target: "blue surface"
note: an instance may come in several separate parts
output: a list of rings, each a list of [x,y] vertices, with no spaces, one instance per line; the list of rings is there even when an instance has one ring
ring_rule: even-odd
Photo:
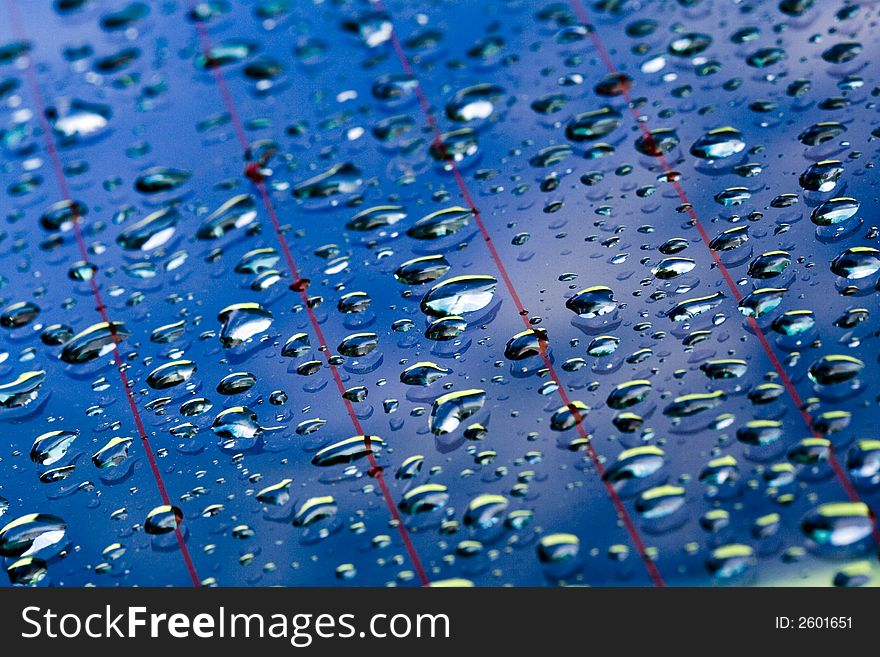
[[[514,2],[390,2],[388,8],[403,42],[429,27],[443,34],[439,46],[426,52],[407,48],[443,131],[458,127],[442,111],[455,92],[478,83],[495,83],[506,90],[491,118],[476,124],[480,154],[462,170],[525,306],[548,332],[553,361],[586,358],[586,368],[560,373],[570,395],[591,407],[585,424],[607,466],[625,449],[649,443],[666,451],[657,482],[684,487],[686,503],[665,528],[640,516],[632,496],[625,500],[667,584],[692,586],[722,583],[705,565],[715,547],[738,543],[754,547],[755,560],[735,583],[831,585],[837,573],[856,564],[876,583],[876,550],[868,539],[849,549],[817,550],[800,530],[803,516],[821,504],[847,500],[828,464],[797,466],[795,482],[774,490],[762,474],[809,433],[787,394],[768,406],[752,405],[746,392],[771,379],[772,365],[741,315],[719,271],[654,158],[636,152],[638,131],[620,97],[600,98],[592,90],[608,73],[589,40],[558,44],[559,22],[535,17],[546,3]],[[194,239],[200,221],[233,195],[255,192],[242,173],[244,159],[229,122],[203,133],[196,124],[225,110],[212,73],[194,68],[199,38],[182,2],[152,3],[149,15],[121,33],[101,30],[100,17],[126,4],[90,2],[82,10],[61,16],[48,1],[20,1],[41,87],[50,105],[65,97],[109,105],[113,115],[101,135],[61,149],[64,164],[87,169],[68,178],[74,197],[89,208],[82,225],[111,315],[132,333],[121,347],[172,500],[183,510],[187,541],[201,580],[220,585],[418,585],[413,569],[364,462],[324,469],[310,464],[315,450],[354,434],[327,366],[308,378],[295,372],[302,360],[280,356],[289,335],[312,331],[298,298],[282,282],[261,293],[249,288],[254,277],[233,271],[242,254],[259,247],[279,247],[261,205],[255,231],[239,230],[211,243]],[[254,3],[232,2],[229,11],[209,22],[211,41],[246,40],[284,67],[284,82],[269,93],[259,93],[239,62],[222,68],[251,140],[272,139],[281,147],[267,184],[300,268],[323,303],[316,309],[331,349],[353,332],[377,332],[380,348],[364,359],[345,358],[346,386],[366,386],[368,399],[354,404],[365,430],[388,443],[381,457],[395,499],[421,483],[443,484],[451,494],[445,508],[404,518],[431,580],[468,579],[479,585],[650,585],[650,580],[588,458],[567,448],[577,433],[551,431],[550,416],[561,404],[557,395],[541,395],[540,363],[505,360],[504,345],[523,325],[502,284],[488,309],[468,315],[469,328],[454,346],[425,339],[419,301],[432,284],[407,289],[392,277],[402,261],[442,250],[454,275],[499,275],[473,223],[450,240],[417,243],[404,233],[417,219],[462,201],[454,181],[427,154],[432,136],[414,98],[391,109],[371,94],[375,79],[402,71],[388,43],[370,49],[340,25],[370,8],[365,2],[291,3],[274,19],[258,18]],[[651,129],[673,128],[681,144],[667,156],[710,236],[748,222],[751,241],[724,259],[741,288],[788,287],[780,308],[759,320],[763,327],[786,310],[813,309],[817,327],[800,346],[768,330],[768,337],[814,417],[840,409],[852,414],[848,425],[830,438],[843,459],[856,440],[876,438],[876,279],[861,279],[857,296],[844,296],[829,263],[846,247],[875,246],[876,72],[868,65],[878,52],[875,3],[857,3],[853,18],[840,19],[841,2],[818,2],[801,17],[785,16],[774,2],[704,2],[596,2],[586,8],[618,68],[633,78],[633,93]],[[31,300],[41,308],[33,323],[0,333],[0,384],[34,369],[47,371],[39,396],[24,408],[0,410],[0,492],[10,503],[0,522],[39,512],[63,517],[70,546],[63,559],[52,553],[42,585],[189,585],[177,545],[144,533],[143,520],[161,502],[138,440],[110,480],[90,459],[112,436],[137,436],[110,357],[68,366],[38,337],[45,326],[63,322],[78,332],[99,321],[87,283],[68,280],[68,269],[79,257],[69,231],[58,249],[44,250],[40,214],[59,198],[20,60],[0,66],[0,79],[19,78],[21,87],[0,99],[0,131],[24,124],[25,144],[4,150],[0,179],[4,191],[31,171],[44,181],[24,197],[2,193],[2,305]],[[533,524],[493,533],[471,557],[462,542],[484,538],[461,523],[468,502],[485,493],[504,495],[513,509],[533,510]],[[567,141],[564,128],[572,116],[608,104],[621,109],[621,125],[602,140],[615,147],[607,158],[584,160],[584,144]],[[179,200],[180,222],[166,245],[144,253],[123,251],[115,240],[123,230],[173,199]],[[290,187],[345,161],[362,171],[359,205],[347,194],[327,203],[300,203]],[[451,435],[432,437],[427,416],[446,383],[451,390],[484,389],[487,404]],[[222,450],[210,426],[220,409],[249,406],[271,430],[252,451]],[[220,309],[238,302],[258,302],[273,313],[273,325],[245,345],[225,350],[218,339]],[[77,464],[69,479],[45,485],[28,455],[36,436],[57,428],[81,433],[60,464]],[[653,382],[651,395],[629,411],[644,417],[643,433],[623,434],[605,400],[615,385],[643,377]],[[848,234],[820,239],[809,213],[821,200],[844,195],[862,202]],[[745,151],[711,167],[690,155],[689,147],[708,131],[729,124],[744,133]],[[374,245],[344,226],[358,210],[390,203],[404,206],[408,217]],[[820,356],[852,355],[865,363],[856,381],[818,389],[805,373]],[[599,321],[584,321],[564,306],[567,296],[596,284],[612,287],[619,308]],[[770,460],[757,460],[735,433],[753,419],[779,419],[784,436]],[[683,237],[695,269],[669,282],[651,277],[661,243]],[[841,159],[845,172],[832,193],[804,193],[797,178],[814,160]],[[662,413],[675,396],[721,389],[728,395],[722,405],[680,422]],[[180,190],[148,197],[134,190],[136,176],[157,165],[192,173]],[[555,572],[537,559],[538,540],[558,532],[579,538],[578,558]],[[150,371],[176,357],[193,360],[199,369],[189,383],[158,392],[145,383]],[[400,113],[413,117],[412,148],[387,148],[370,133],[377,121]],[[724,454],[737,459],[740,480],[719,493],[698,479],[707,462]],[[746,273],[751,258],[779,248],[791,253],[793,263],[778,279],[755,280]],[[665,316],[679,300],[724,292],[720,306],[684,325]],[[290,524],[295,511],[311,497],[334,497],[337,514],[306,529]],[[453,374],[425,388],[403,385],[400,370],[424,359],[451,369]],[[695,57],[679,58],[666,52],[677,31],[711,34],[712,46]],[[820,120],[845,122],[847,132],[821,147],[806,148],[797,135]],[[747,374],[735,380],[710,381],[698,366],[719,357],[747,360]],[[121,72],[97,75],[94,60],[134,45],[141,56]],[[254,498],[258,490],[291,478],[289,504],[269,510]],[[258,381],[247,393],[224,397],[215,390],[220,378],[241,370]],[[769,45],[785,49],[787,59],[764,70],[747,66],[746,56]],[[830,64],[821,58],[827,47],[856,40],[863,49],[850,63]],[[344,315],[336,309],[340,296],[359,290],[373,300],[364,314]],[[548,168],[529,164],[540,148],[570,144],[574,153]],[[170,346],[150,343],[153,329],[184,319],[187,332]],[[564,109],[548,117],[534,112],[531,102],[553,92],[568,96]],[[196,395],[212,399],[213,410],[196,418],[180,417],[179,404]],[[597,334],[620,338],[613,356],[588,357],[586,347]],[[474,44],[491,36],[504,40],[500,54],[483,61],[468,55]],[[734,208],[712,200],[723,188],[747,186],[752,198]],[[713,508],[730,512],[730,527],[711,535],[699,522]],[[311,38],[327,45],[317,62],[298,60],[292,49]],[[844,310],[861,306],[871,315],[850,331],[833,325]],[[403,460],[423,454],[421,474],[408,482],[392,476]],[[332,243],[350,260],[338,274],[315,251]],[[754,522],[774,512],[780,515],[775,535],[757,539]],[[659,23],[648,37],[627,37],[625,27],[647,17]],[[143,261],[159,266],[155,278],[135,279],[125,269]],[[64,48],[87,44],[95,53],[74,63],[64,60]],[[489,429],[480,443],[464,439],[461,429],[476,421]],[[695,329],[712,329],[709,340],[687,349],[681,340]],[[797,77],[811,80],[810,91],[794,99],[785,90]],[[762,165],[759,176],[744,179],[731,169],[748,161]],[[318,417],[327,423],[308,437],[294,432],[300,423]],[[175,438],[169,431],[187,421],[200,429],[193,439]],[[733,44],[731,34],[748,25],[758,29],[756,40]],[[863,501],[877,509],[879,483],[858,488]],[[769,203],[784,192],[798,195],[799,203],[780,210]],[[824,110],[820,103],[833,95],[850,99],[846,109]],[[12,41],[8,12],[1,12],[0,46]],[[416,324],[410,333],[392,332],[391,323],[408,317]],[[643,72],[644,63],[662,54],[667,61],[657,72]],[[778,103],[769,113],[748,109],[759,98]],[[840,91],[846,74],[864,78],[856,89]],[[116,542],[127,551],[114,561],[101,553]],[[162,267],[181,251],[189,258],[172,272]],[[590,170],[605,174],[593,187],[578,180]],[[162,395],[173,398],[162,413],[147,408]],[[351,580],[336,576],[343,563],[357,569]],[[288,393],[285,405],[268,403],[276,389]],[[561,76],[582,75],[580,85],[560,86]],[[696,73],[706,60],[718,63],[711,76]],[[562,21],[574,22],[567,3],[557,3]],[[440,531],[444,519],[462,524],[454,534]],[[559,176],[556,189],[540,190],[551,172]],[[120,224],[113,215],[129,205],[133,214]],[[233,536],[242,524],[253,530],[250,539]],[[306,127],[297,137],[284,129],[296,122]],[[159,84],[165,91],[147,98],[145,88]],[[400,402],[393,414],[382,409],[389,398]],[[496,456],[480,465],[477,454],[492,450]],[[657,192],[644,198],[636,191],[651,184]]]

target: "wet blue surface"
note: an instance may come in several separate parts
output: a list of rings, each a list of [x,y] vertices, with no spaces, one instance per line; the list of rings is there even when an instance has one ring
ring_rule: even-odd
[[[589,39],[558,43],[575,20],[567,3],[499,2],[389,2],[388,10],[443,131],[472,127],[479,147],[460,167],[525,307],[549,336],[549,350],[570,397],[591,407],[584,424],[607,467],[625,450],[650,444],[663,450],[663,467],[643,487],[680,486],[686,503],[661,519],[648,517],[629,483],[620,492],[665,581],[674,585],[831,583],[843,572],[876,582],[875,546],[859,527],[822,549],[804,535],[802,519],[819,505],[848,501],[819,444],[817,462],[792,451],[810,434],[789,395],[756,406],[747,393],[779,379],[658,162],[634,148],[640,133],[621,97],[601,97],[593,89],[609,73]],[[310,464],[316,450],[355,434],[327,365],[308,377],[296,372],[303,360],[324,359],[281,259],[282,282],[260,292],[250,288],[255,276],[234,271],[245,252],[279,245],[258,197],[256,221],[213,242],[195,239],[202,219],[236,194],[257,194],[242,172],[245,161],[229,120],[202,132],[197,124],[226,111],[213,74],[193,66],[201,46],[183,3],[159,3],[126,30],[104,31],[100,18],[126,3],[86,3],[83,9],[63,14],[47,2],[19,1],[40,86],[50,106],[68,97],[112,108],[106,130],[60,149],[72,195],[89,209],[81,224],[110,315],[131,333],[120,346],[171,500],[185,514],[182,526],[201,581],[223,585],[419,585],[410,561],[364,460],[324,469]],[[342,358],[346,387],[365,386],[369,396],[354,405],[365,431],[386,441],[381,461],[395,500],[421,484],[442,484],[450,495],[443,508],[403,517],[432,582],[462,577],[478,585],[650,585],[650,579],[575,431],[552,431],[549,418],[563,403],[546,385],[540,358],[513,362],[504,356],[505,343],[524,326],[501,282],[487,308],[466,315],[468,330],[454,342],[427,341],[419,301],[435,283],[405,287],[392,276],[401,262],[442,252],[453,276],[500,276],[473,222],[452,237],[418,242],[405,233],[422,216],[463,202],[454,178],[428,155],[433,137],[413,93],[392,104],[374,96],[374,81],[403,71],[387,41],[371,48],[341,26],[369,11],[368,3],[265,3],[282,9],[269,19],[253,4],[217,2],[207,30],[214,45],[232,39],[256,44],[255,53],[221,68],[251,141],[272,139],[278,146],[267,182],[281,220],[331,349],[352,333],[376,332],[380,347],[367,356]],[[859,441],[874,438],[876,273],[850,282],[832,273],[829,263],[848,247],[877,247],[872,208],[876,202],[876,75],[868,65],[878,49],[874,3],[859,3],[852,18],[841,14],[842,2],[817,3],[800,17],[784,14],[775,2],[657,2],[593,3],[586,9],[618,69],[633,78],[632,95],[649,129],[673,128],[679,142],[666,155],[709,235],[747,225],[750,241],[720,255],[743,293],[767,287],[788,289],[777,309],[757,319],[813,417],[841,429],[826,434],[843,462]],[[0,409],[3,522],[32,513],[50,513],[67,521],[64,543],[33,552],[48,562],[41,585],[189,585],[177,542],[145,533],[144,520],[161,502],[109,353],[85,364],[67,365],[39,334],[56,322],[80,332],[99,321],[88,284],[67,277],[78,256],[70,230],[51,248],[39,216],[61,197],[34,113],[39,105],[25,82],[23,57],[0,65],[0,79],[22,84],[0,98],[3,306],[31,300],[41,312],[24,326],[0,329],[0,384],[33,370],[47,373],[35,400],[20,408]],[[450,435],[432,436],[428,423],[432,401],[447,391],[484,389],[486,404]],[[256,302],[273,313],[272,326],[232,349],[220,345],[218,313],[230,304]],[[172,236],[158,248],[139,252],[120,249],[118,235],[154,210],[173,204],[182,216]],[[80,431],[71,449],[53,466],[76,465],[65,480],[44,484],[29,452],[37,436],[60,428]],[[249,448],[225,448],[210,427],[218,412],[239,405],[253,410],[268,430]],[[306,203],[293,197],[292,187],[342,162],[359,169],[357,191]],[[463,524],[467,505],[484,493],[504,496],[511,511],[533,512],[529,526],[477,528]],[[455,92],[483,82],[504,88],[489,117],[461,125],[444,113]],[[564,131],[573,116],[608,105],[620,111],[620,126],[597,141],[571,142]],[[703,134],[726,125],[740,130],[746,148],[731,158],[707,164],[688,151]],[[864,369],[848,381],[820,387],[806,375],[811,364],[829,354],[860,358]],[[564,303],[572,294],[599,284],[612,288],[617,308],[597,319],[578,318]],[[810,222],[812,208],[834,197],[855,197],[862,206],[837,235]],[[151,167],[173,167],[193,174],[179,189],[150,196],[135,191],[135,179]],[[390,204],[406,209],[401,223],[365,234],[344,227],[359,210]],[[650,272],[664,256],[657,248],[672,238],[685,238],[692,271],[667,281]],[[844,172],[832,192],[807,192],[797,178],[812,162],[840,159]],[[156,391],[145,380],[157,367],[180,358],[197,363],[197,373],[185,384]],[[686,419],[663,412],[680,395],[724,391],[724,403]],[[652,392],[623,417],[605,402],[616,385],[649,379]],[[115,435],[136,437],[126,460],[108,471],[95,468],[90,457]],[[772,447],[756,449],[737,439],[737,431],[753,420],[779,421],[780,437]],[[770,329],[773,318],[794,310],[813,310],[816,327],[797,339]],[[790,253],[791,265],[777,278],[759,279],[748,274],[751,259],[776,249]],[[728,578],[706,566],[714,549],[748,545],[754,552]],[[429,360],[453,372],[427,388],[402,384],[400,370]],[[677,302],[720,292],[721,304],[686,323],[666,316]],[[332,495],[336,513],[304,528],[290,522],[303,503]],[[550,567],[538,558],[540,540],[561,533],[577,556]],[[710,380],[699,365],[716,359],[742,359],[748,366],[740,379]],[[807,147],[797,137],[812,124],[840,121],[847,130],[820,146]],[[700,480],[708,462],[726,456],[736,459],[738,479],[721,485]],[[267,57],[284,69],[274,88],[261,92],[246,70]],[[709,48],[684,58],[670,54],[667,46],[687,32],[711,36]],[[393,146],[373,136],[377,121],[409,115],[409,129]],[[258,381],[249,391],[224,397],[215,390],[221,377],[247,371]],[[118,72],[98,73],[96,60],[134,46],[141,56]],[[289,477],[290,501],[282,507],[265,506],[256,493]],[[745,59],[761,47],[781,47],[787,58],[765,69],[749,66]],[[311,354],[288,359],[280,349],[298,331],[311,335]],[[843,41],[862,45],[851,62],[828,63],[822,52]],[[336,306],[350,292],[365,292],[373,302],[364,313],[344,314]],[[170,345],[150,342],[153,329],[184,320],[186,331]],[[547,167],[529,163],[542,148],[567,144],[572,153]],[[730,187],[747,187],[751,195],[742,205],[723,207],[713,197]],[[207,397],[215,406],[199,417],[182,417],[179,406],[192,397]],[[620,340],[611,356],[588,356],[589,342],[605,334]],[[876,509],[880,479],[862,476],[857,493]],[[565,96],[559,112],[542,115],[531,104],[552,93]],[[404,460],[424,456],[419,475],[406,481],[393,476]],[[862,308],[868,318],[849,329],[834,324],[846,310]],[[43,180],[26,195],[8,193],[27,174]],[[7,12],[0,14],[0,48],[14,40]],[[637,19],[657,21],[651,34],[628,37]],[[298,435],[297,425],[318,418],[325,422],[315,434]],[[466,439],[463,429],[478,422],[487,429],[481,441]],[[612,146],[604,158],[583,157],[598,141]],[[783,209],[770,204],[780,194],[794,194],[798,202]],[[64,50],[83,46],[93,52],[72,63]],[[155,265],[154,277],[138,279],[131,266]],[[187,421],[199,430],[186,439],[171,434]],[[786,91],[800,77],[810,89],[796,98]],[[732,34],[754,26],[754,39],[735,44]],[[727,512],[730,524],[710,533],[705,526]],[[735,166],[759,164],[760,174],[743,178]],[[778,486],[771,475],[789,468],[793,481]],[[708,339],[688,347],[682,341],[700,329]],[[403,334],[390,326],[408,317],[415,327]],[[849,103],[843,109],[822,109],[838,95]],[[589,171],[604,174],[593,186],[580,181]],[[282,405],[269,402],[278,389],[288,396]],[[770,101],[769,111],[755,112],[755,101]],[[411,41],[435,30],[440,40]]]

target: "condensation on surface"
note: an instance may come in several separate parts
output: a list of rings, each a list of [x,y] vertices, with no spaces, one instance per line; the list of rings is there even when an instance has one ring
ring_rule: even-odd
[[[680,0],[576,2],[356,1],[162,2],[18,1],[23,33],[18,35],[6,1],[0,11],[0,554],[12,585],[191,585],[182,542],[203,585],[524,585],[869,585],[878,583],[873,511],[880,502],[880,440],[876,434],[877,194],[877,5],[873,2]],[[154,471],[121,382],[126,379],[157,463]],[[93,286],[104,300],[106,317],[97,311]]]

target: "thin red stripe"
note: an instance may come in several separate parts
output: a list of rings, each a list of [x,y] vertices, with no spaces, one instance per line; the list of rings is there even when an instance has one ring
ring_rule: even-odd
[[[659,162],[677,194],[737,302],[744,298],[731,274],[717,252],[710,247],[710,238],[680,182],[670,174],[674,172],[661,149],[654,147]],[[814,428],[814,422],[788,374],[776,355],[761,327],[753,317],[747,317],[747,321],[781,380],[786,391],[804,422],[811,435],[817,438],[823,438]],[[584,25],[599,56],[610,74],[618,74],[618,70],[579,0],[569,0],[570,5],[580,21]],[[850,501],[863,503],[840,461],[833,446],[829,445],[829,462],[837,480]],[[623,85],[622,95],[628,106],[638,127],[649,144],[654,142],[646,121],[643,120],[633,102],[628,85]],[[871,514],[874,524],[872,533],[876,544],[880,544],[880,531],[877,526],[875,513],[871,509]]]
[[[131,385],[124,368],[123,359],[118,347],[120,340],[111,322],[94,274],[89,281],[96,306],[95,309],[110,329],[113,342],[113,355],[120,382],[129,405],[130,410],[148,460],[152,474],[164,505],[171,506],[171,502],[161,474],[138,408],[130,391]],[[46,104],[34,69],[32,57],[28,54],[25,72],[35,104],[38,118],[44,137],[46,150],[50,157],[58,187],[64,199],[69,202],[73,201],[63,170],[61,159],[54,138],[52,129],[46,117]],[[200,587],[200,581],[179,524],[175,529],[175,535],[188,573],[194,587]],[[81,258],[87,264],[92,266],[80,226],[81,220],[74,201],[72,205],[73,221],[73,231]],[[15,0],[11,0],[8,4],[15,38],[23,41],[27,40],[23,20]]]
[[[273,203],[259,171],[259,163],[251,163],[245,171],[256,187],[272,224],[274,233],[281,248],[284,259],[294,281],[289,288],[299,293],[311,324],[319,343],[319,349],[323,354],[357,435],[363,435],[370,468],[368,473],[377,483],[383,498],[422,586],[428,586],[430,581],[410,535],[403,521],[384,477],[383,470],[372,451],[371,436],[365,434],[351,402],[344,395],[346,390],[338,369],[331,359],[331,352],[310,302],[307,290],[309,281],[302,278],[283,232]],[[241,149],[247,151],[249,143],[237,108],[224,76],[218,66],[210,66],[224,105],[229,115]],[[207,56],[211,49],[211,40],[204,22],[196,20],[195,23],[203,51]]]
[[[392,27],[390,41],[403,69],[415,82],[415,93],[426,120],[434,134],[434,146],[439,150],[446,160],[464,200],[473,213],[474,219],[494,263],[526,329],[530,331],[533,327],[528,312],[524,306],[502,260],[460,171],[452,158],[447,156],[445,146],[442,141],[442,135],[427,98],[394,28],[390,13],[380,0],[375,0],[373,4],[387,15]],[[587,453],[601,480],[616,510],[654,585],[662,588],[665,584],[657,566],[647,553],[647,549],[633,520],[615,489],[604,477],[605,470],[589,437],[582,425],[582,418],[572,403],[546,350],[546,340],[540,340],[541,354],[545,367],[564,405],[570,409],[576,419],[576,429],[580,437],[585,440]]]

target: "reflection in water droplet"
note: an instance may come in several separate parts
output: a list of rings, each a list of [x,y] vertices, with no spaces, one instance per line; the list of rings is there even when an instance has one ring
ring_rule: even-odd
[[[35,400],[46,378],[46,372],[41,370],[21,373],[16,379],[6,383],[0,384],[0,408],[11,409],[26,406]]]
[[[293,479],[284,479],[278,483],[264,488],[257,493],[256,498],[259,502],[273,506],[284,506],[290,501],[290,485]]]
[[[503,99],[505,92],[503,88],[494,84],[479,84],[462,89],[456,93],[454,97],[446,106],[445,111],[448,118],[458,122],[468,122],[487,119],[492,116],[497,104]]]
[[[35,441],[30,451],[30,457],[33,462],[47,466],[59,461],[64,457],[80,433],[75,430],[55,430],[40,435]]]
[[[369,447],[365,436],[360,435],[334,443],[318,451],[312,459],[312,464],[321,467],[327,467],[342,464],[348,464],[372,454],[379,455],[385,442],[377,436],[370,436]]]
[[[616,109],[606,106],[599,109],[577,115],[566,127],[566,137],[572,141],[578,142],[598,140],[608,135],[615,129],[621,125],[623,120],[622,116]]]
[[[236,406],[221,411],[214,420],[211,426],[213,432],[224,441],[220,444],[226,449],[249,449],[255,445],[259,436],[263,433],[264,429],[258,424],[256,413],[243,406]]]
[[[169,241],[174,234],[179,218],[179,212],[174,208],[166,208],[149,215],[144,219],[125,230],[117,238],[117,243],[124,249],[130,251],[148,251],[160,247]]]
[[[741,132],[731,127],[726,127],[713,130],[700,137],[691,147],[690,153],[696,157],[708,160],[715,160],[728,158],[744,150],[745,143]]]
[[[614,312],[617,307],[613,292],[610,288],[603,286],[594,286],[583,290],[567,300],[565,306],[581,317],[586,318],[594,318]]]
[[[271,326],[273,319],[272,313],[256,303],[249,302],[247,303],[239,303],[228,306],[218,313],[218,320],[222,324],[219,338],[224,347],[232,348],[266,330]]]
[[[292,193],[295,198],[303,200],[326,198],[344,194],[352,194],[359,191],[363,183],[362,173],[357,167],[350,163],[344,163],[333,167],[321,174],[298,184],[293,187]]]
[[[618,456],[616,462],[606,469],[603,478],[612,484],[618,492],[624,493],[626,489],[636,487],[640,480],[646,480],[658,472],[665,465],[665,452],[656,446],[643,446],[623,451]]]
[[[707,569],[721,582],[741,579],[754,569],[757,563],[754,549],[747,545],[741,544],[728,544],[713,550],[707,562]]]
[[[415,239],[424,240],[430,240],[454,234],[469,224],[473,213],[470,209],[458,206],[453,206],[430,214],[420,219],[407,231],[407,235]]]
[[[399,503],[400,510],[407,514],[412,515],[429,512],[443,508],[449,499],[448,490],[446,486],[439,484],[426,484],[416,487],[406,492]]]
[[[423,298],[420,307],[425,314],[437,317],[441,317],[478,311],[490,304],[493,298],[498,280],[490,276],[482,275],[457,276],[434,286]]]
[[[850,247],[834,258],[831,263],[831,270],[834,274],[850,280],[858,280],[871,276],[880,270],[880,251],[872,247]]]
[[[196,233],[196,237],[201,240],[209,240],[218,239],[233,230],[245,227],[254,222],[257,217],[256,207],[254,197],[248,194],[242,194],[233,197],[225,202],[201,222]]]
[[[150,373],[147,378],[147,384],[152,388],[156,390],[164,390],[181,384],[191,379],[197,369],[196,363],[188,360],[177,360],[161,365]]]
[[[72,364],[82,364],[104,356],[112,351],[118,343],[129,337],[129,333],[123,322],[100,322],[82,331],[69,340],[64,346],[60,354],[61,361]]]
[[[407,285],[417,285],[433,281],[442,277],[450,270],[450,264],[442,254],[437,255],[425,256],[407,261],[400,265],[394,273],[395,278],[400,282]]]
[[[619,385],[609,394],[606,402],[611,409],[622,410],[631,407],[643,401],[652,392],[652,386],[650,381],[642,379],[630,381]]]
[[[144,523],[144,530],[147,534],[156,535],[161,535],[173,532],[178,528],[182,521],[183,517],[182,511],[177,507],[170,505],[162,505],[155,508],[149,512]]]
[[[40,308],[32,302],[24,301],[12,304],[6,307],[0,314],[0,326],[11,329],[15,329],[20,328],[29,324],[37,318],[40,312]]]
[[[467,328],[467,322],[461,316],[451,315],[435,320],[429,324],[425,331],[425,337],[430,340],[442,342],[457,339]]]
[[[874,521],[868,506],[860,502],[838,502],[823,504],[807,513],[800,524],[804,535],[819,547],[839,551],[843,551],[870,539],[874,526]]]
[[[126,460],[129,449],[133,441],[131,437],[120,437],[116,436],[109,441],[92,456],[92,460],[96,467],[103,469],[116,467]]]
[[[138,177],[135,182],[135,189],[140,192],[146,194],[154,194],[165,192],[172,191],[180,187],[190,179],[191,173],[181,170],[165,167],[154,167],[146,171]]]
[[[442,367],[434,363],[425,361],[416,363],[404,369],[401,373],[400,378],[401,382],[408,385],[427,386],[443,378],[452,371]]]
[[[406,213],[401,206],[389,205],[385,206],[375,206],[359,212],[345,225],[348,230],[363,232],[371,231],[380,228],[394,225],[407,217]]]
[[[16,557],[39,556],[44,558],[57,555],[66,541],[67,523],[61,518],[54,515],[42,513],[33,513],[20,517],[4,526],[0,531],[0,554],[7,557]]]
[[[68,145],[86,139],[95,137],[101,134],[108,127],[112,112],[110,106],[96,103],[91,103],[76,99],[64,99],[46,109],[46,117],[62,144]]]
[[[820,385],[832,385],[847,382],[859,375],[865,365],[863,361],[848,355],[832,354],[820,358],[811,364],[808,371],[808,375],[812,381]]]
[[[10,583],[14,585],[33,586],[39,584],[48,574],[47,563],[42,559],[31,557],[24,557],[13,562],[6,568]]]
[[[839,160],[823,160],[809,166],[801,175],[799,179],[799,183],[803,189],[810,191],[826,193],[834,190],[840,177],[844,171],[842,164]]]
[[[484,405],[486,401],[486,394],[483,390],[472,389],[453,392],[443,395],[435,400],[432,406],[429,425],[430,431],[436,435],[442,435],[455,431],[463,420],[478,412]]]
[[[558,564],[574,560],[578,557],[580,544],[579,540],[574,534],[560,533],[556,533],[542,537],[538,544],[537,549],[538,557],[541,563],[550,564]]]
[[[314,497],[305,501],[295,514],[292,524],[296,527],[308,527],[324,520],[332,519],[336,514],[338,510],[338,506],[334,498],[329,496]]]
[[[378,336],[374,333],[365,332],[349,335],[340,343],[337,349],[341,355],[349,357],[361,357],[367,355],[376,349],[379,345],[379,341]]]
[[[847,197],[840,197],[825,201],[816,207],[811,214],[811,219],[814,224],[821,226],[835,225],[843,222],[852,217],[857,213],[860,206],[859,202],[855,199]]]

